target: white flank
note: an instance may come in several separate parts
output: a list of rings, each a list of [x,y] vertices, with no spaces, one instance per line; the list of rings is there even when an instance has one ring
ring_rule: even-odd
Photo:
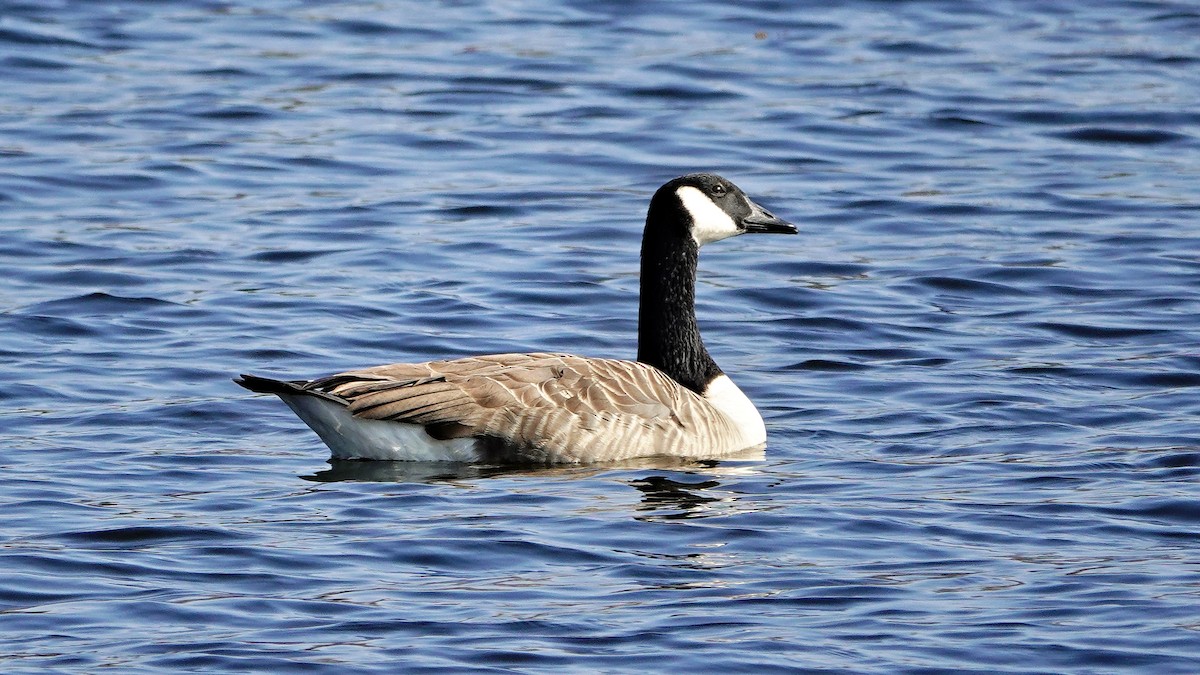
[[[676,193],[685,209],[689,214],[693,223],[691,233],[698,246],[740,234],[739,230],[730,216],[699,189],[691,186],[684,186],[677,189]]]
[[[283,400],[331,448],[333,457],[339,459],[399,460],[416,461],[452,461],[467,462],[478,461],[479,457],[475,450],[476,441],[470,438],[438,440],[430,436],[422,426],[397,422],[356,418],[343,406],[316,396],[304,395],[280,395]]]
[[[705,390],[703,396],[709,403],[732,419],[736,425],[743,433],[746,447],[766,443],[766,430],[761,416],[751,401],[733,382],[728,376],[722,374],[712,380]]]

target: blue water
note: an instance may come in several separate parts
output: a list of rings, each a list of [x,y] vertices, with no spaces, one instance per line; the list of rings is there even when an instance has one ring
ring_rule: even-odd
[[[0,672],[453,672],[1200,673],[1200,8],[1189,2],[444,2],[29,2],[0,2]],[[492,467],[327,462],[328,450],[274,398],[252,396],[229,381],[239,371],[309,377],[356,366],[502,351],[546,350],[633,357],[640,228],[649,194],[669,177],[695,170],[718,170],[803,231],[801,237],[738,238],[705,248],[698,306],[709,349],[763,411],[771,435],[765,460],[508,470]]]

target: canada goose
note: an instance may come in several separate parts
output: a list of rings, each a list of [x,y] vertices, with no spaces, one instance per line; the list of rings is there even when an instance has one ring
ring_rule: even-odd
[[[637,362],[543,353],[489,355],[413,364],[394,364],[346,372],[308,381],[283,381],[245,374],[234,381],[251,391],[278,395],[331,448],[334,458],[512,463],[572,463],[606,461],[648,456],[713,457],[728,455],[766,442],[764,422],[754,405],[714,362],[702,342],[695,316],[695,285],[699,248],[705,244],[744,233],[797,233],[797,228],[754,203],[734,184],[715,174],[691,174],[668,181],[650,201],[642,243]]]

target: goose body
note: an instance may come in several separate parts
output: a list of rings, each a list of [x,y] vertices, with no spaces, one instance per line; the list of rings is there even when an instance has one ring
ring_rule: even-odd
[[[692,174],[669,181],[652,197],[643,238],[637,362],[546,353],[500,354],[421,363],[401,363],[356,370],[307,381],[285,381],[244,374],[235,382],[252,391],[278,395],[330,448],[335,458],[356,459],[509,463],[574,463],[608,461],[650,456],[720,457],[766,443],[765,425],[755,406],[715,364],[702,343],[696,321],[694,295],[699,247],[707,243],[743,233],[796,233],[795,227],[765,211],[729,181],[712,174]]]

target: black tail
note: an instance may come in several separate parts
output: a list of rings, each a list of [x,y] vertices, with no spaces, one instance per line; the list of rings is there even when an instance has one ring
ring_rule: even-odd
[[[284,381],[247,374],[243,374],[232,380],[237,384],[253,392],[275,394],[290,394],[305,393],[302,388],[304,381]]]
[[[318,397],[344,406],[349,404],[346,400],[334,394],[307,387],[312,383],[301,380],[290,381],[280,380],[247,374],[243,374],[232,380],[237,384],[253,392],[279,395],[280,396],[301,394]]]

